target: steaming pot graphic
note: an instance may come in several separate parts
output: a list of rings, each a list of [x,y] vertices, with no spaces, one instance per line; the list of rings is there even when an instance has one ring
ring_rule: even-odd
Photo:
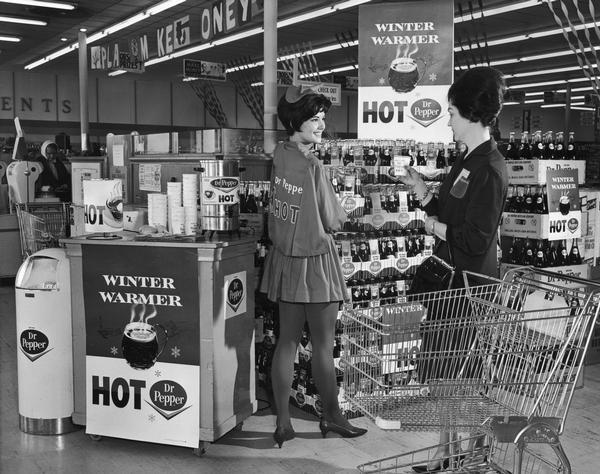
[[[135,369],[148,369],[152,367],[166,346],[168,339],[168,334],[166,329],[158,323],[153,325],[147,322],[156,315],[156,309],[144,320],[145,312],[145,305],[141,304],[133,304],[131,310],[132,319],[125,327],[122,340],[122,349],[123,355],[129,365]],[[164,339],[160,349],[156,327],[162,330]],[[143,307],[138,321],[134,321],[136,314],[135,310],[138,305]]]
[[[412,91],[426,72],[426,64],[421,60],[423,63],[423,69],[420,73],[416,60],[411,57],[397,57],[391,62],[388,74],[388,81],[391,87],[397,92],[404,93]]]

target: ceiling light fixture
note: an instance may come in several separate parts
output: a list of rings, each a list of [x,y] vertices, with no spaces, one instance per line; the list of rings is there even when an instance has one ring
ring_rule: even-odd
[[[15,36],[7,35],[0,35],[0,41],[11,42],[20,42],[21,40],[21,38]]]
[[[102,30],[91,35],[86,38],[86,44],[90,44],[98,40],[129,26],[130,26],[151,16],[185,2],[187,0],[164,0],[127,19],[112,25]],[[54,59],[70,52],[74,49],[78,48],[78,42],[77,42],[50,54],[41,59],[26,65],[24,69],[30,70]],[[88,31],[84,28],[81,28],[80,31]]]
[[[40,7],[57,9],[68,10],[75,10],[75,5],[63,2],[48,1],[30,0],[0,0],[0,3],[9,3],[14,4]]]
[[[124,74],[128,71],[120,69],[119,69],[118,70],[112,71],[108,73],[108,76],[113,76],[111,77],[117,76],[123,74]]]
[[[15,17],[3,15],[0,15],[0,22],[12,23],[25,24],[40,26],[47,26],[47,22],[45,21],[27,18],[19,17]]]
[[[535,87],[539,87],[553,85],[563,85],[567,83],[573,83],[578,82],[589,81],[588,77],[578,78],[568,79],[540,82],[519,84],[515,85],[507,86],[507,89],[519,89]],[[600,80],[600,76],[596,76],[595,79]]]
[[[456,16],[454,20],[455,23],[460,23],[465,21],[469,21],[474,19],[478,19],[482,17],[487,17],[509,12],[523,9],[531,7],[540,5],[539,0],[526,0],[528,1],[517,2],[513,3],[513,4],[501,7],[487,9],[482,12],[475,12],[471,15]],[[551,2],[556,0],[547,0]]]

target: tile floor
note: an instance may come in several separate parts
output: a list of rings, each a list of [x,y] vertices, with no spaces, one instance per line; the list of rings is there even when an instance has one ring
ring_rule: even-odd
[[[299,410],[294,411],[294,423],[298,437],[278,449],[271,439],[275,421],[267,401],[260,401],[258,412],[245,421],[240,431],[232,431],[208,447],[204,457],[196,457],[191,449],[111,438],[92,441],[83,430],[60,436],[39,436],[22,433],[18,427],[18,416],[14,286],[0,286],[0,472],[8,474],[65,473],[69,474],[124,473],[255,473],[259,474],[284,473],[343,473],[356,472],[359,464],[413,450],[435,443],[436,436],[432,433],[398,432],[383,432],[364,417],[352,421],[357,425],[366,427],[370,430],[365,436],[354,439],[343,439],[335,435],[323,440],[318,430],[318,419]],[[573,474],[598,474],[600,468],[600,365],[586,367],[584,387],[576,391],[564,434],[561,439],[573,466]]]

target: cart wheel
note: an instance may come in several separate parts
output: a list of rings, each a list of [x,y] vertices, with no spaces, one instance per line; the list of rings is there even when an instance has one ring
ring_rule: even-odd
[[[102,440],[102,436],[100,435],[92,434],[88,434],[89,438],[94,441],[97,442]]]
[[[206,450],[209,443],[200,440],[198,448],[194,448],[193,452],[195,456],[201,457],[205,455],[206,454]]]

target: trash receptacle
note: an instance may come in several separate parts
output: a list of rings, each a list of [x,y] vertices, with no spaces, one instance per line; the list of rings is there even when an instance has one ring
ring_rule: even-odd
[[[45,435],[61,434],[78,429],[72,422],[73,405],[73,375],[70,273],[69,261],[64,250],[59,248],[51,248],[39,251],[28,257],[19,269],[15,282],[16,323],[17,333],[18,408],[20,429],[26,433]]]

